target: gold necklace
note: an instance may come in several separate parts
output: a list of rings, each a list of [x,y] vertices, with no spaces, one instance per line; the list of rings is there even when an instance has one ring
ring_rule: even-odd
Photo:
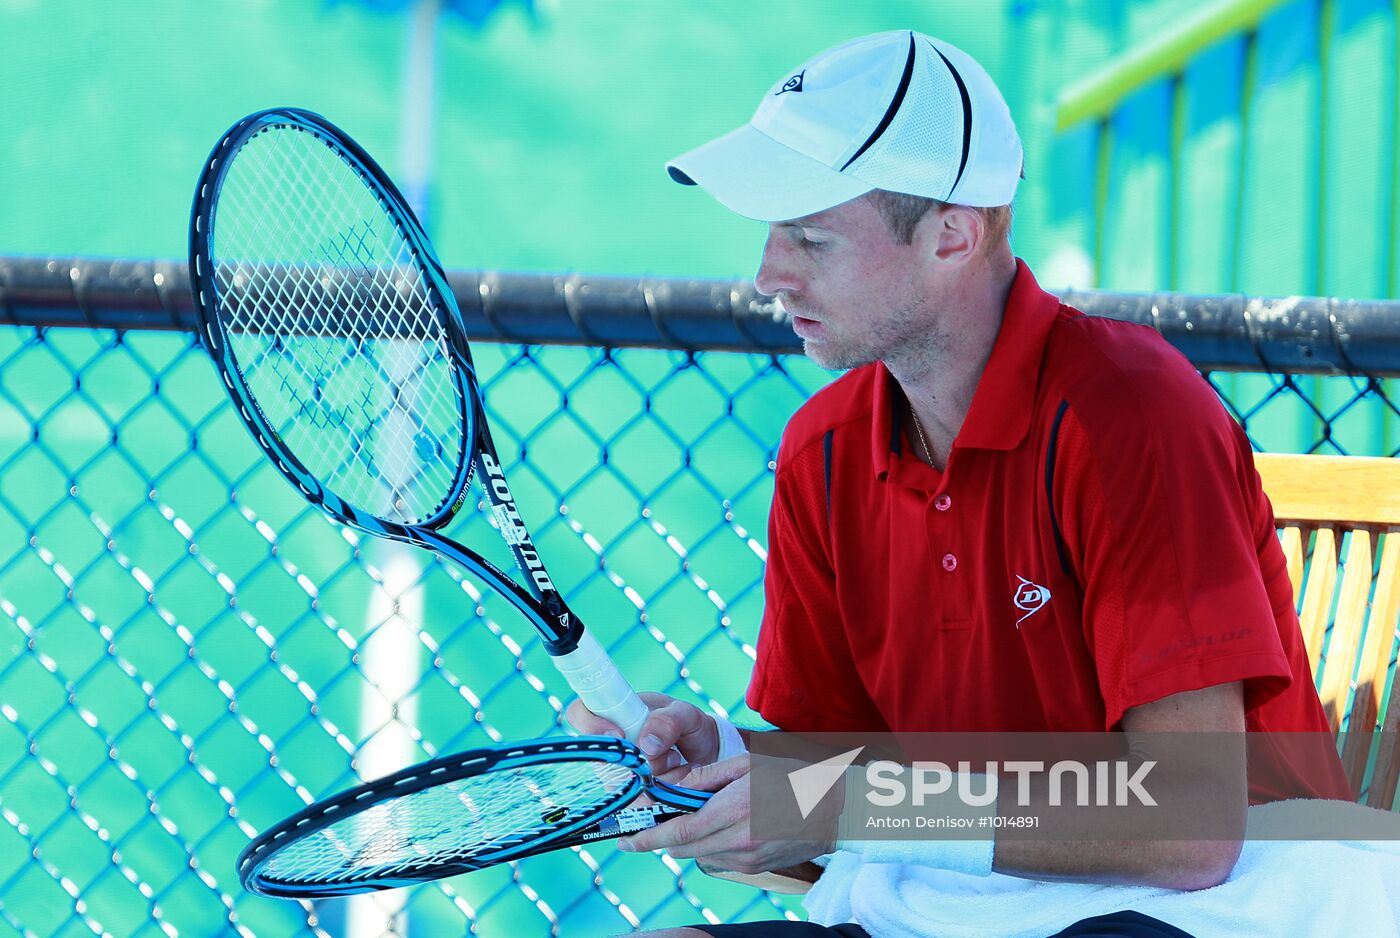
[[[930,466],[935,465],[935,462],[921,426],[920,422],[911,403],[910,408],[910,415],[919,441]]]

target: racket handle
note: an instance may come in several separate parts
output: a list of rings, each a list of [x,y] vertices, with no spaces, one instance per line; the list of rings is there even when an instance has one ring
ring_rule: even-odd
[[[636,693],[603,647],[592,634],[584,630],[580,637],[577,647],[572,651],[553,658],[555,665],[591,712],[612,722],[622,729],[627,739],[636,742],[642,725],[649,713],[649,709]]]

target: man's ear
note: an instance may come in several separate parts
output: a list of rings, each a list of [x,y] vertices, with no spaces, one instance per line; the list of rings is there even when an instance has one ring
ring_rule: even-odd
[[[940,261],[959,263],[971,257],[976,253],[986,236],[986,225],[981,213],[970,207],[959,205],[948,205],[940,210],[929,212],[920,222],[915,235],[930,255]]]

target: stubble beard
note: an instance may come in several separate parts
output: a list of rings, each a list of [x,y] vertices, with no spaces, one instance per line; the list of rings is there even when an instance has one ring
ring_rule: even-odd
[[[833,346],[829,343],[823,344],[804,339],[804,355],[821,367],[831,370],[845,371],[857,368],[876,360],[876,358],[855,351]]]
[[[876,361],[885,361],[894,373],[911,378],[930,369],[949,346],[948,340],[931,321],[927,307],[921,303],[890,314],[881,321],[851,335],[831,336],[821,342],[804,339],[804,352],[809,359],[824,368],[843,371],[858,368]]]

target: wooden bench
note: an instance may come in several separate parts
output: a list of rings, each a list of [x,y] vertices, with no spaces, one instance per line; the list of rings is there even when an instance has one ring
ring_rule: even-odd
[[[1400,606],[1400,459],[1259,454],[1255,461],[1279,526],[1306,647],[1332,731],[1336,734],[1345,721],[1348,730],[1340,751],[1349,781],[1368,806],[1391,809],[1400,775],[1400,756],[1393,745],[1381,747],[1382,739],[1393,743],[1400,724],[1400,695],[1393,694],[1386,712],[1380,712],[1395,657],[1395,642]],[[1372,776],[1367,783],[1368,765],[1374,761]]]
[[[1386,712],[1380,712],[1396,653],[1396,640],[1400,617],[1400,459],[1256,454],[1256,465],[1274,508],[1307,650],[1333,734],[1345,723],[1349,729],[1340,751],[1349,781],[1366,805],[1391,809],[1400,775],[1400,755],[1393,744],[1400,729],[1400,693],[1392,693]],[[819,869],[809,863],[790,871],[748,875],[715,871],[710,874],[788,895],[806,892]]]

